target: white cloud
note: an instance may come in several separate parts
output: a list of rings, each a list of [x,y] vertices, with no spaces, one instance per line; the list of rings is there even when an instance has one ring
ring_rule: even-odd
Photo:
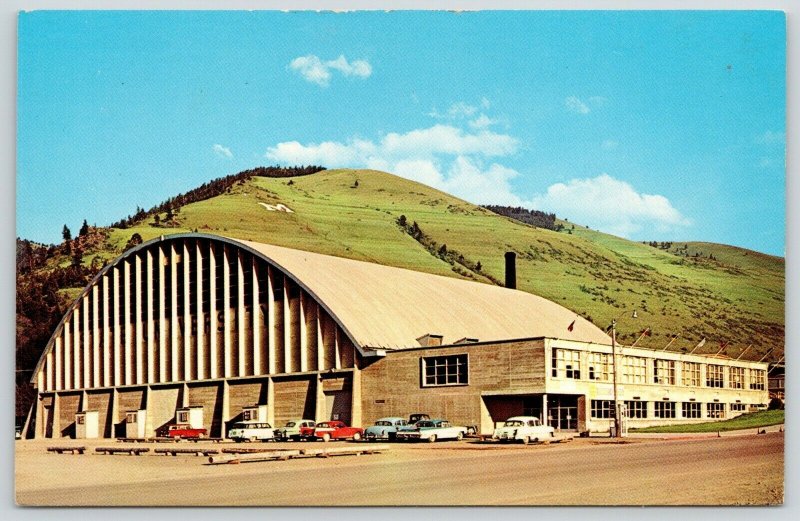
[[[583,114],[587,114],[590,112],[590,108],[583,102],[578,98],[574,96],[570,96],[565,99],[565,104],[568,110],[575,113]]]
[[[602,107],[606,105],[608,101],[608,99],[602,96],[592,96],[588,98],[588,101],[592,104],[598,107]]]
[[[613,178],[605,173],[597,177],[586,179],[574,179],[566,183],[558,183],[549,187],[546,193],[534,196],[531,202],[532,207],[546,211],[554,212],[560,217],[565,217],[574,222],[583,223],[603,231],[620,236],[627,237],[643,230],[652,230],[663,233],[691,225],[691,221],[682,215],[665,196],[639,193],[629,183]]]
[[[323,164],[329,167],[362,166],[373,164],[379,159],[391,164],[404,160],[428,159],[443,155],[471,155],[488,157],[497,156],[506,156],[517,151],[518,141],[511,136],[484,130],[474,133],[468,133],[458,128],[446,125],[436,125],[429,128],[417,129],[404,133],[389,133],[376,143],[368,140],[352,139],[345,143],[328,141],[317,144],[304,145],[296,141],[284,142],[268,148],[265,156],[272,160],[284,163]]]
[[[770,145],[775,144],[785,144],[785,133],[781,132],[775,132],[768,130],[755,138],[755,142],[758,144]]]
[[[509,156],[517,151],[519,141],[511,136],[482,129],[470,132],[449,125],[435,125],[429,128],[417,129],[403,133],[391,132],[378,141],[373,141],[353,138],[344,143],[329,141],[316,144],[302,144],[296,141],[283,142],[268,148],[265,157],[282,164],[321,164],[330,168],[343,167],[357,167],[388,171],[406,178],[417,181],[477,203],[521,204],[520,198],[513,194],[509,182],[519,174],[514,170],[488,159]]]
[[[477,107],[467,104],[464,102],[459,102],[452,104],[448,111],[448,116],[452,119],[456,119],[461,117],[466,118],[471,117],[477,111]]]
[[[498,122],[498,120],[490,118],[485,114],[481,113],[478,117],[470,121],[469,122],[469,126],[476,129],[481,129],[486,128]]]
[[[492,104],[487,98],[483,97],[479,102],[478,106],[467,103],[463,101],[459,101],[452,104],[445,113],[440,113],[435,107],[426,115],[438,119],[445,119],[453,121],[464,120],[471,118],[481,110],[488,110]],[[489,119],[482,113],[475,121],[483,120],[481,118]]]
[[[612,150],[617,148],[619,144],[616,140],[606,139],[601,143],[601,147],[606,150]]]
[[[289,66],[292,70],[296,71],[308,81],[323,86],[328,86],[332,75],[331,71],[334,70],[345,76],[354,76],[360,78],[366,78],[370,76],[372,72],[372,66],[365,60],[356,60],[349,63],[343,54],[334,60],[324,61],[314,55],[308,55],[296,58],[291,62]]]
[[[233,157],[233,155],[230,149],[219,144],[213,144],[212,150],[220,157],[228,158],[229,159]]]

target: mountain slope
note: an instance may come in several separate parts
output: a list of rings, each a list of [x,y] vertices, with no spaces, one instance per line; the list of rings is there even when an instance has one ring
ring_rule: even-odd
[[[675,243],[667,251],[567,223],[561,233],[537,228],[506,218],[423,185],[382,172],[359,170],[334,170],[288,179],[257,177],[236,185],[224,195],[184,206],[176,216],[174,227],[154,227],[152,220],[125,230],[112,229],[103,257],[110,258],[120,252],[133,233],[139,233],[145,241],[162,234],[195,230],[296,248],[490,283],[504,279],[504,251],[515,251],[518,255],[518,288],[554,300],[604,327],[617,317],[621,341],[632,343],[647,326],[653,332],[637,345],[658,348],[665,346],[674,334],[681,334],[669,349],[689,350],[705,336],[707,344],[697,352],[716,352],[721,342],[728,342],[725,353],[736,356],[749,344],[755,344],[745,357],[760,356],[772,348],[771,359],[784,350],[784,259],[733,247],[703,243]],[[407,232],[415,221],[422,232],[424,245]],[[270,211],[261,204],[287,206],[292,212]],[[405,230],[396,223],[402,214],[409,222]],[[632,310],[637,309],[638,320],[629,317]],[[446,245],[447,255],[440,254],[441,245]]]
[[[708,342],[696,352],[718,352],[721,343],[728,343],[724,352],[734,357],[753,343],[745,358],[759,358],[772,348],[769,360],[782,356],[784,339],[784,259],[738,248],[707,243],[672,243],[655,247],[609,235],[563,221],[562,232],[536,228],[496,214],[423,185],[382,172],[359,170],[337,170],[290,178],[253,177],[235,183],[222,195],[183,206],[169,223],[165,212],[127,228],[98,229],[80,240],[83,267],[96,267],[120,254],[135,234],[146,241],[159,235],[195,230],[490,283],[504,280],[504,251],[515,251],[518,255],[518,288],[549,298],[604,327],[617,317],[620,341],[631,344],[646,327],[652,334],[641,339],[638,345],[662,349],[676,333],[680,335],[669,349],[690,350],[704,337]],[[74,264],[74,244],[62,245],[39,269],[46,271]],[[271,211],[264,205],[285,205],[291,212]],[[70,298],[79,290],[62,288],[62,293]],[[639,318],[630,318],[634,308]],[[404,215],[405,226],[397,224]]]

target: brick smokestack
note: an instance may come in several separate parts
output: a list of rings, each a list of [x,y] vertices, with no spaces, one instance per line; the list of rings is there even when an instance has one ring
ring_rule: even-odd
[[[505,287],[512,289],[516,289],[516,252],[505,252]]]

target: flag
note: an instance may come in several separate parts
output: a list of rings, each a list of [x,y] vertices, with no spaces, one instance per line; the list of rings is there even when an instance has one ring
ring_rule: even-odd
[[[576,321],[574,319],[571,324],[568,326],[567,330],[570,332],[572,332],[574,328],[575,324]]]
[[[706,342],[705,336],[696,346],[695,349],[702,347]]]

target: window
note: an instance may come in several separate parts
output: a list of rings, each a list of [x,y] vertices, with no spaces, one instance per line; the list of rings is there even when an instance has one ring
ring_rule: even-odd
[[[737,389],[742,389],[744,385],[744,368],[738,367],[729,367],[729,387]]]
[[[750,390],[764,390],[765,378],[765,371],[761,370],[751,369],[750,372]]]
[[[245,421],[249,421],[254,418],[251,418],[251,410],[244,410],[242,414],[242,419]]]
[[[707,415],[706,413],[707,418],[725,418],[725,410],[724,403],[715,402],[711,402],[706,404]]]
[[[614,402],[611,400],[591,400],[591,418],[614,418]]]
[[[561,349],[553,349],[552,362],[552,376],[557,377],[573,379],[580,379],[580,351]]]
[[[611,365],[611,355],[603,353],[589,353],[589,371],[588,375],[590,380],[607,381],[611,381],[610,363]]]
[[[640,419],[647,418],[647,402],[636,400],[632,401],[625,401],[626,410],[626,414],[628,418],[635,418]]]
[[[468,385],[468,359],[467,354],[434,357],[422,358],[422,366],[423,374],[422,383],[423,387],[430,386],[463,385]]]
[[[135,412],[128,412],[126,415],[126,422],[129,423],[136,423],[137,421],[137,413]]]
[[[189,415],[188,411],[181,411],[178,413],[178,417],[177,421],[180,423],[188,423],[189,419]]]
[[[639,357],[625,356],[623,364],[623,378],[626,383],[646,383],[646,359]]]
[[[746,405],[742,403],[733,403],[729,404],[729,410],[732,412],[745,412],[746,410]]]
[[[723,366],[709,364],[707,367],[706,384],[709,387],[723,388]]]
[[[671,360],[654,359],[653,368],[654,366],[653,380],[655,384],[675,385],[675,362]]]
[[[688,386],[693,386],[698,387],[701,385],[700,374],[700,363],[683,362],[682,371],[682,379],[683,385]]]
[[[83,415],[77,415],[76,418],[76,424],[81,425],[85,424],[84,423],[85,416]]]
[[[675,402],[662,401],[660,402],[654,402],[654,416],[657,418],[676,418],[676,413]]]
[[[683,416],[685,418],[701,418],[701,407],[699,402],[683,402],[682,406]]]

